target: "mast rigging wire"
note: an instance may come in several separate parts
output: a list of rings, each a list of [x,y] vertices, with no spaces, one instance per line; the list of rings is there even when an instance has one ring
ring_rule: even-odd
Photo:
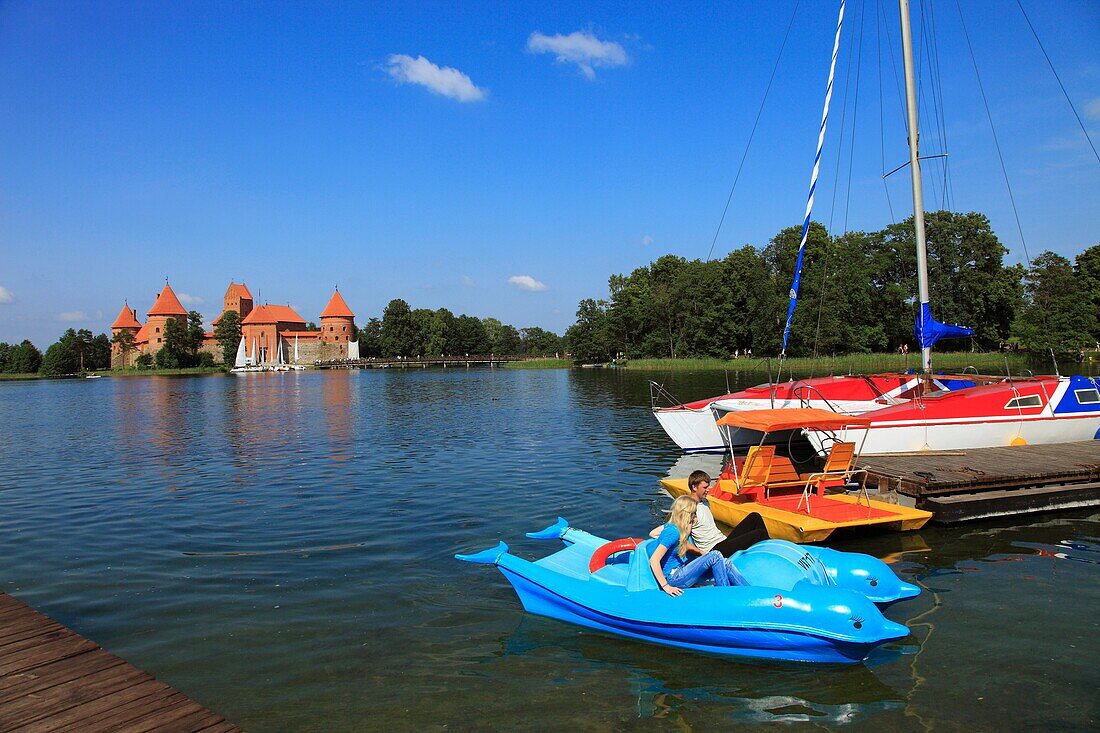
[[[1035,39],[1059,85],[1091,148],[1099,163],[1100,161],[1100,154],[1097,150],[1083,123],[1079,114],[1068,94],[1066,89],[1053,65],[1049,56],[1026,12],[1023,7],[1021,0],[1017,0],[1017,4]]]
[[[706,261],[710,261],[711,257],[729,208],[731,200],[737,185],[756,131],[759,123],[779,65],[785,49],[801,0],[796,0],[783,40],[769,79],[739,165],[719,222],[707,255]]]

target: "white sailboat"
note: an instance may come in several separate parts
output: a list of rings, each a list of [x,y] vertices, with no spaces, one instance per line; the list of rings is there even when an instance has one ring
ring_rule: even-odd
[[[352,340],[348,342],[348,353],[347,360],[357,360],[360,358],[359,343],[357,340]]]

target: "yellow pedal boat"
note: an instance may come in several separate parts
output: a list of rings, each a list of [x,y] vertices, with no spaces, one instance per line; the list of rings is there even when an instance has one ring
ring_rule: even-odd
[[[909,531],[921,528],[932,516],[931,512],[871,499],[864,488],[865,471],[856,467],[859,454],[854,443],[835,442],[821,470],[807,474],[799,474],[789,459],[775,454],[776,445],[765,445],[769,433],[806,429],[832,430],[863,425],[869,422],[864,418],[811,408],[788,409],[729,412],[718,421],[719,429],[753,430],[761,434],[760,445],[753,447],[743,459],[737,458],[711,487],[708,502],[716,520],[734,527],[750,513],[756,512],[763,518],[771,537],[798,543],[821,542],[838,529],[873,526],[896,531]],[[670,478],[660,482],[672,496],[688,494],[687,478]]]

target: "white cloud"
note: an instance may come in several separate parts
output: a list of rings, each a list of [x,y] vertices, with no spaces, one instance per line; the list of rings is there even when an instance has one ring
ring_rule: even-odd
[[[508,278],[507,282],[523,290],[534,292],[547,291],[547,287],[544,283],[537,280],[528,275],[516,275]]]
[[[551,53],[555,55],[557,63],[571,63],[576,65],[589,81],[595,78],[595,68],[612,68],[626,65],[629,61],[629,56],[620,44],[610,41],[602,41],[590,32],[576,31],[567,35],[558,34],[549,36],[535,30],[528,39],[526,48],[529,53]]]
[[[647,246],[653,244],[654,241],[652,236],[646,235],[642,237],[641,243]]]
[[[476,86],[468,76],[455,68],[438,66],[422,56],[415,58],[401,54],[389,55],[387,62],[389,75],[400,83],[418,84],[437,94],[464,102],[474,102],[484,100],[488,95],[488,90]]]
[[[56,314],[56,320],[64,322],[78,322],[87,321],[88,319],[87,315],[82,311],[71,311],[67,312],[63,312]]]
[[[14,294],[10,290],[0,285],[0,304],[14,303],[15,299]]]
[[[462,280],[463,284],[468,287],[476,287],[476,281],[471,277],[467,275],[463,275]]]
[[[1100,120],[1100,98],[1096,98],[1085,103],[1084,110],[1086,117],[1091,120]]]
[[[200,296],[193,296],[189,294],[181,292],[178,297],[182,304],[187,306],[196,305],[201,305],[205,302]]]

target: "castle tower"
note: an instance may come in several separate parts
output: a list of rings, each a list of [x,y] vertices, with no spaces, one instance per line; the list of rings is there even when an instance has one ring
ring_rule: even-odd
[[[346,350],[346,344],[355,338],[354,315],[336,288],[327,305],[320,315],[321,343],[332,343],[342,345]],[[343,356],[347,356],[345,351]]]
[[[147,313],[147,319],[145,324],[136,335],[135,339],[141,352],[154,354],[163,347],[163,333],[166,322],[171,318],[178,319],[185,328],[187,324],[187,312],[167,282],[153,305]]]
[[[141,325],[136,318],[136,310],[130,308],[125,302],[123,307],[118,316],[111,325],[112,339],[123,331],[127,331],[135,336],[135,348],[129,350],[124,356],[117,344],[112,344],[111,355],[111,368],[127,367],[132,365],[137,354],[136,341],[136,335],[141,330]]]
[[[242,320],[248,316],[254,306],[253,296],[245,284],[238,284],[231,282],[225,294],[223,302],[223,312],[231,310],[236,311]]]

